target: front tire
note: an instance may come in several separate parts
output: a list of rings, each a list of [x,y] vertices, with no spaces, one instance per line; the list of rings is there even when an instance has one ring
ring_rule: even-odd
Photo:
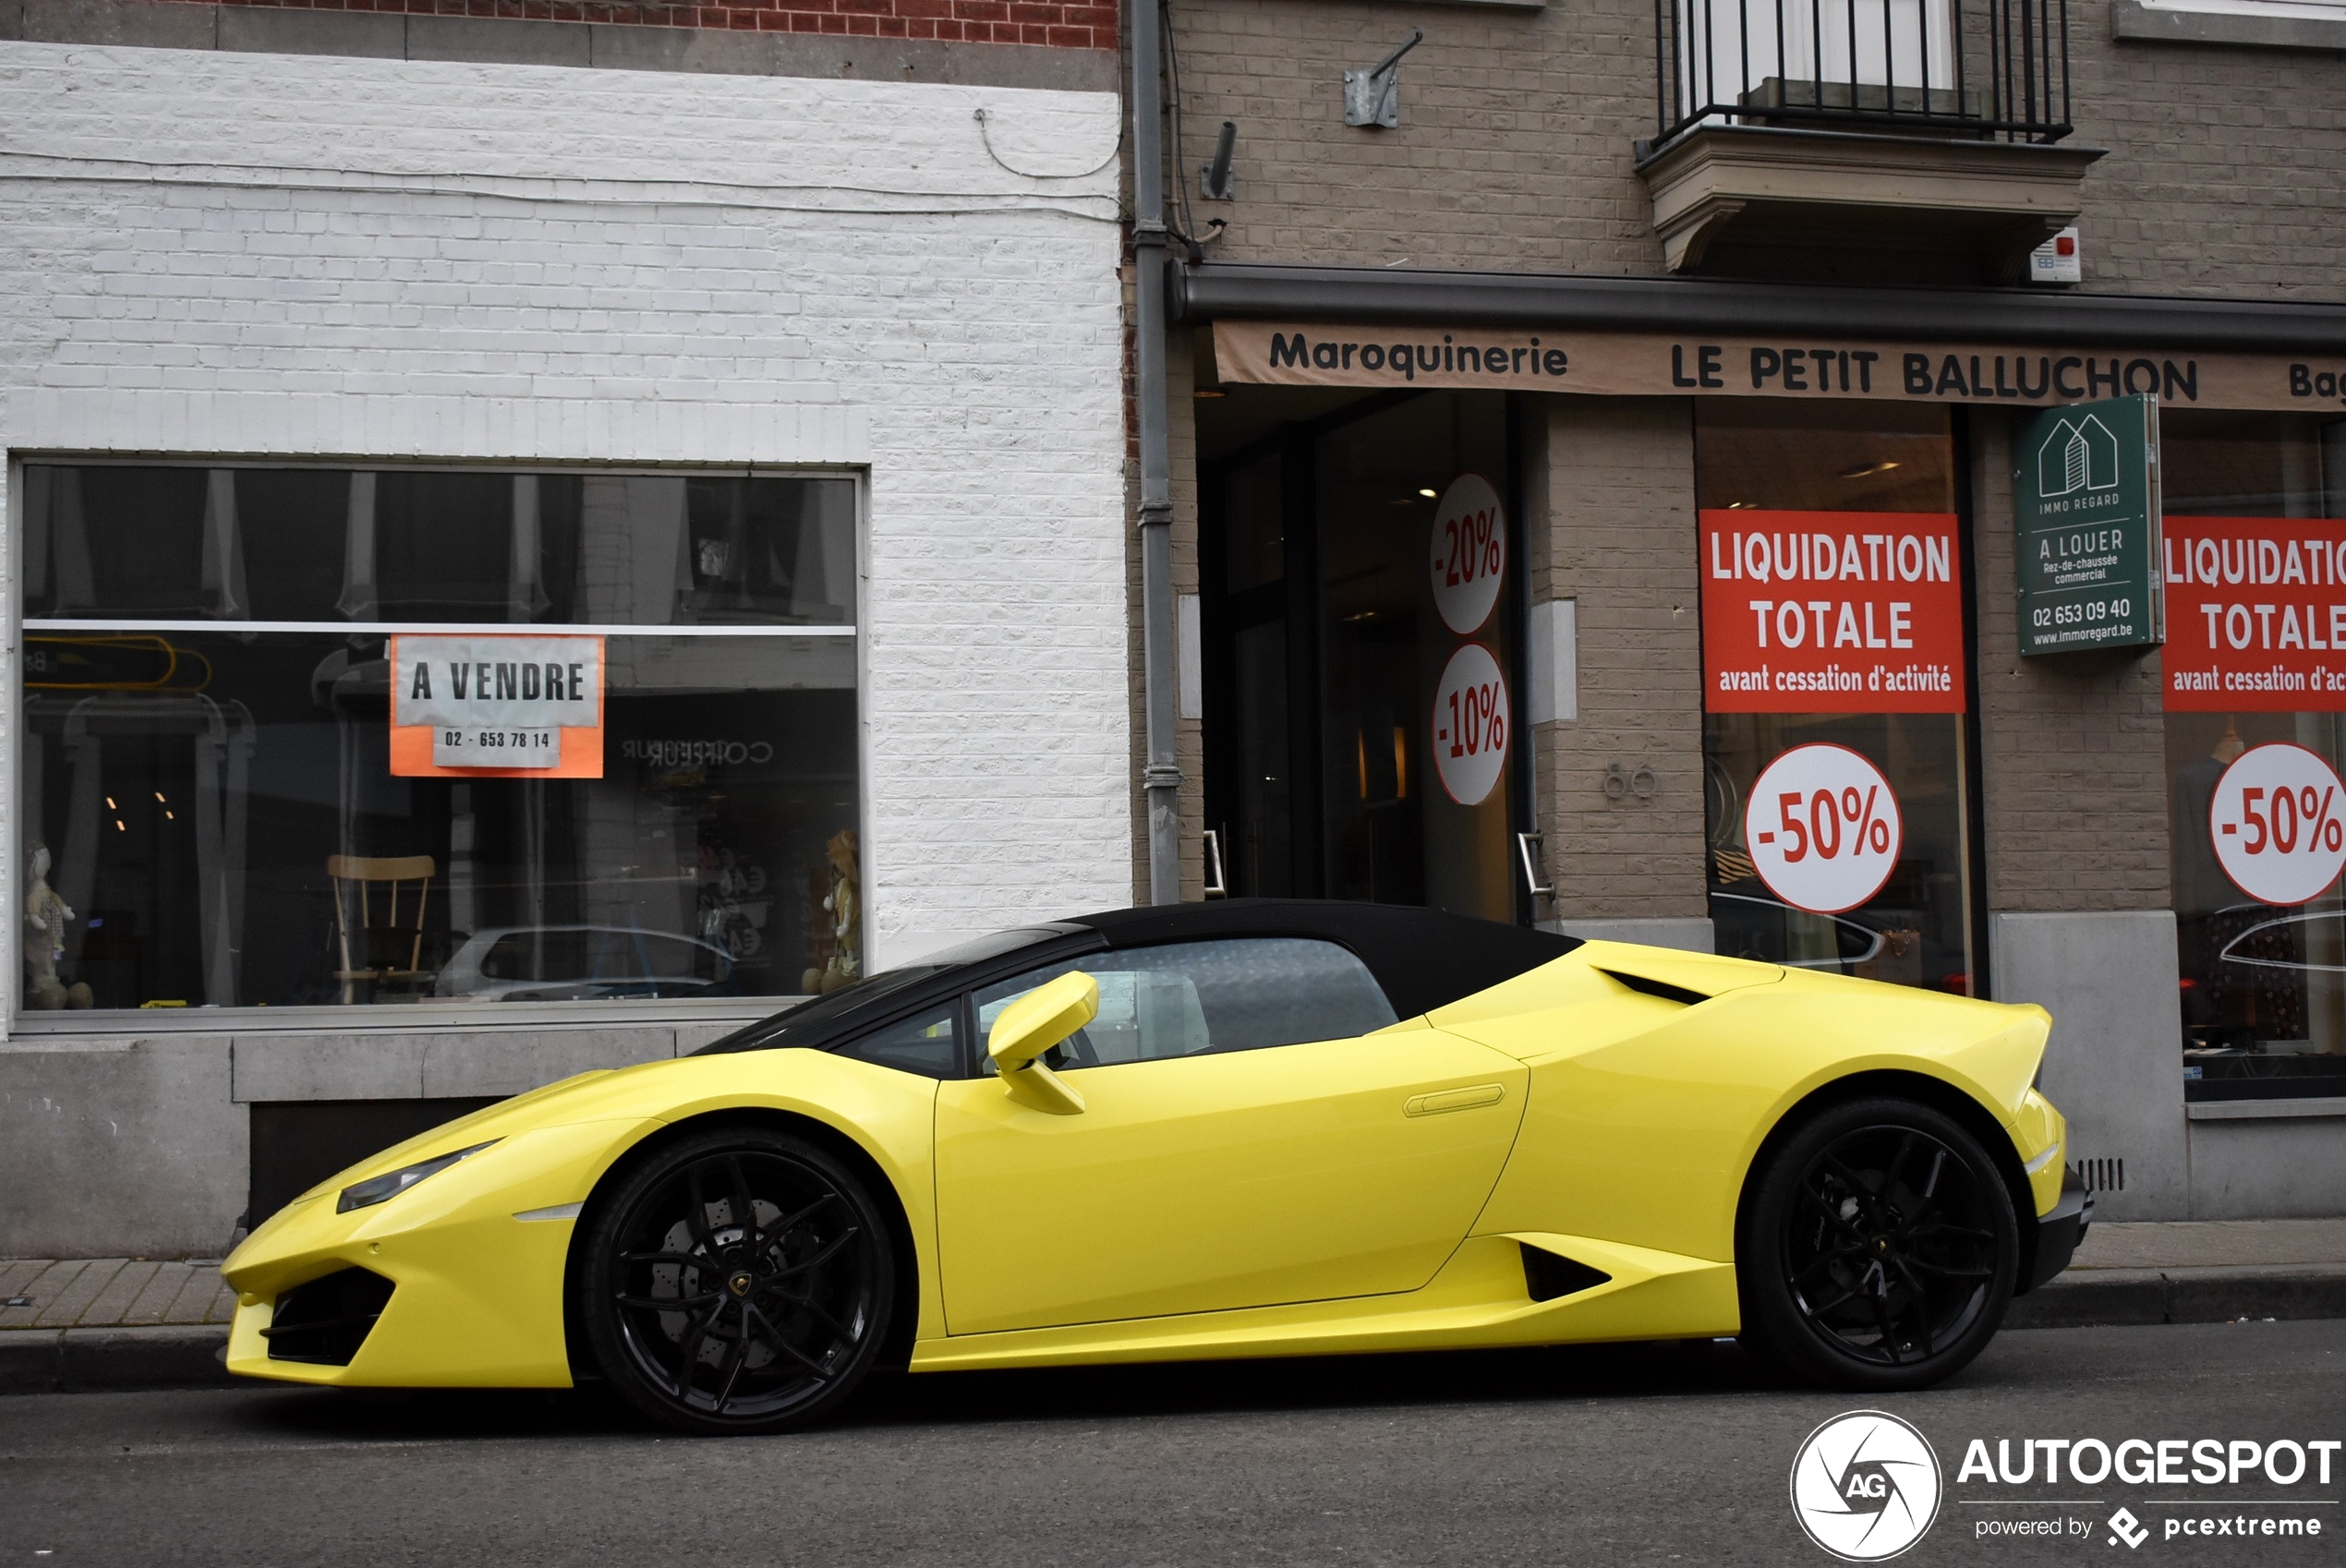
[[[613,1387],[638,1410],[670,1428],[695,1433],[766,1433],[809,1424],[839,1407],[871,1370],[888,1333],[898,1285],[885,1212],[864,1181],[813,1142],[775,1130],[738,1127],[709,1131],[670,1145],[633,1170],[591,1212],[579,1275],[580,1312],[594,1358]]]
[[[1868,1393],[1930,1387],[1967,1365],[1996,1333],[2013,1291],[2019,1254],[2018,1224],[2010,1194],[1986,1150],[1954,1119],[1921,1104],[1881,1097],[1830,1106],[1804,1122],[1774,1150],[1758,1173],[1737,1239],[1738,1281],[1746,1335],[1769,1358],[1804,1381]]]

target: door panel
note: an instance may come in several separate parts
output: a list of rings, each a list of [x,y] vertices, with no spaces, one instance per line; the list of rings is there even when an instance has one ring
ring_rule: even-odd
[[[937,1104],[937,1190],[941,1262],[949,1333],[963,1334],[1405,1291],[1425,1285],[1464,1236],[1493,1187],[1519,1126],[1528,1073],[1518,1062],[1476,1043],[1421,1026],[1338,1041],[1070,1069],[1060,1074],[1086,1101],[1084,1113],[1060,1116],[1020,1105],[994,1078],[943,1083]]]

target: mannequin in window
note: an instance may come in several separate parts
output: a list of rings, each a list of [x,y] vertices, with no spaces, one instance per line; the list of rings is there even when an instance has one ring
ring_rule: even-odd
[[[90,987],[81,982],[67,986],[56,971],[65,952],[65,931],[76,915],[47,882],[52,859],[44,844],[36,843],[32,848],[25,916],[24,947],[27,979],[25,1007],[38,1010],[92,1007],[93,998]]]

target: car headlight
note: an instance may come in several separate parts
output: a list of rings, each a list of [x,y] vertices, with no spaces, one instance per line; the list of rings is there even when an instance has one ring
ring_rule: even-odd
[[[337,1212],[346,1212],[381,1203],[499,1140],[492,1140],[417,1163],[343,1188],[337,1205]]]

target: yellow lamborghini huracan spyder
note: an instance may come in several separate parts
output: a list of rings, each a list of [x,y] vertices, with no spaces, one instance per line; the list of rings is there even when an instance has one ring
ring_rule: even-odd
[[[2001,1324],[2008,1300],[2064,1267],[2091,1216],[2089,1200],[2064,1164],[2064,1118],[2031,1088],[2050,1024],[2047,1013],[1735,959],[1548,935],[1416,909],[1243,900],[1121,911],[1007,932],[792,1008],[685,1058],[578,1076],[450,1123],[346,1171],[270,1217],[224,1265],[239,1300],[227,1364],[244,1375],[345,1386],[561,1386],[599,1375],[648,1416],[692,1431],[771,1431],[833,1410],[874,1368],[963,1369],[1731,1335],[1806,1380],[1872,1391],[1922,1387],[1966,1365]]]

